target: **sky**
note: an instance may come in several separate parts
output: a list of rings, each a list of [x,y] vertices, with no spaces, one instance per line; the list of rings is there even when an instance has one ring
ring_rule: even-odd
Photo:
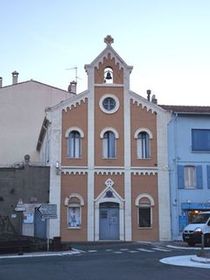
[[[70,81],[74,80],[76,75],[74,67],[77,67],[78,85],[78,93],[87,89],[87,75],[83,66],[92,62],[105,47],[104,39],[109,33],[114,39],[112,46],[128,65],[134,66],[130,78],[130,89],[146,98],[146,90],[150,89],[157,99],[159,104],[182,105],[193,105],[210,106],[210,0],[108,0],[104,1],[98,0],[18,0],[0,0],[0,32],[1,36],[0,45],[0,75],[3,79],[3,86],[10,85],[12,81],[11,73],[15,70],[19,72],[19,82],[33,79],[66,90]]]

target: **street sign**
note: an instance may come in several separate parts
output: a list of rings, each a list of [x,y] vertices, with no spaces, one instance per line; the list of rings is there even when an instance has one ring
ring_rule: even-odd
[[[57,217],[57,205],[55,204],[50,204],[44,203],[43,205],[42,203],[38,209],[41,214],[42,218],[47,219],[56,219]]]

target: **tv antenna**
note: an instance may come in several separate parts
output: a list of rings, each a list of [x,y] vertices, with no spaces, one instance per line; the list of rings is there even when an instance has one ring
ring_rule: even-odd
[[[68,70],[74,70],[75,72],[75,81],[77,84],[77,81],[79,78],[77,74],[78,68],[76,65],[75,67],[67,68],[65,69]]]

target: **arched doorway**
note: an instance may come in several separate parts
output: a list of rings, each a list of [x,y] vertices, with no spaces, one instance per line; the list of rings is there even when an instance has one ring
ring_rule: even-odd
[[[119,240],[119,203],[111,202],[104,202],[99,204],[99,239],[102,240]]]

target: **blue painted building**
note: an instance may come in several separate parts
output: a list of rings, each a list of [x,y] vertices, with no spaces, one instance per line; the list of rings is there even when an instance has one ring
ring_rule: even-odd
[[[169,163],[171,208],[171,212],[172,238],[175,240],[181,238],[182,231],[185,225],[189,223],[196,214],[200,211],[210,210],[210,107],[190,106],[169,106],[165,105],[161,107],[172,112],[172,117],[168,129],[168,143]]]

